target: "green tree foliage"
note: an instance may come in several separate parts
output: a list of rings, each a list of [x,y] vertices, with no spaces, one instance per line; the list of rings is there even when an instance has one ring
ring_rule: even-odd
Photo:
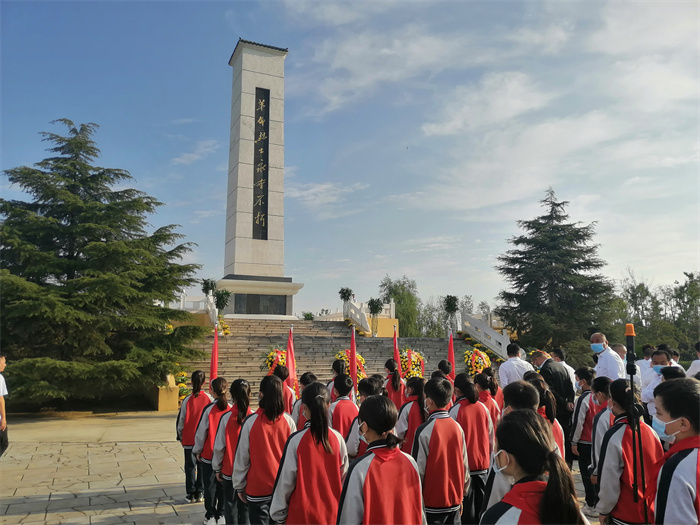
[[[15,398],[38,403],[59,399],[90,398],[118,389],[137,390],[141,386],[162,382],[166,374],[176,370],[178,361],[198,355],[188,345],[201,335],[201,328],[180,325],[169,335],[165,329],[167,322],[187,323],[191,315],[157,305],[174,301],[177,292],[194,283],[195,265],[178,263],[191,247],[181,242],[173,224],[150,231],[145,217],[162,205],[155,199],[126,185],[132,180],[128,171],[98,167],[93,164],[100,153],[91,137],[98,127],[94,124],[74,125],[69,119],[57,121],[68,127],[68,136],[42,132],[43,138],[54,146],[47,150],[54,154],[31,167],[24,166],[6,170],[3,175],[29,195],[29,201],[0,199],[0,286],[0,326],[3,349],[13,363],[8,375]]]
[[[400,335],[403,337],[421,337],[421,331],[418,321],[421,303],[418,294],[416,282],[404,275],[401,279],[391,279],[387,274],[380,284],[379,288],[380,298],[384,303],[389,303],[392,298],[395,303],[396,316],[399,322]]]
[[[446,295],[442,301],[443,308],[445,312],[446,316],[448,320],[449,330],[454,330],[457,323],[456,320],[456,315],[459,310],[459,300],[456,296],[450,295]]]
[[[511,289],[501,291],[499,295],[501,302],[495,312],[516,335],[522,346],[535,346],[539,348],[551,348],[588,335],[590,328],[599,325],[612,298],[612,286],[602,275],[596,274],[606,263],[597,256],[598,246],[592,243],[594,232],[594,224],[569,223],[566,211],[567,201],[557,201],[554,192],[550,187],[541,203],[546,213],[531,220],[518,221],[518,226],[527,232],[508,241],[515,247],[497,258],[500,263],[496,268],[511,285]]]
[[[450,329],[449,318],[444,307],[444,297],[438,295],[437,299],[431,297],[425,302],[421,302],[420,313],[418,322],[421,332],[421,336],[427,338],[444,338]]]

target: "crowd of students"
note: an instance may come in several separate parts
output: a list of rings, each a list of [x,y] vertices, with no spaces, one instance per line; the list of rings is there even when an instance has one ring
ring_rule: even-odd
[[[397,361],[390,359],[385,364],[386,375],[372,375],[354,385],[342,360],[332,364],[333,380],[323,385],[311,371],[299,377],[300,399],[286,383],[290,371],[279,365],[260,382],[257,411],[250,410],[251,385],[244,379],[234,380],[230,387],[221,376],[211,381],[212,397],[202,389],[206,379],[200,370],[192,374],[192,394],[184,398],[177,420],[177,435],[184,449],[186,501],[205,503],[205,524],[331,524],[393,524],[444,523],[487,524],[588,523],[586,516],[596,512],[600,523],[698,524],[700,512],[700,381],[667,371],[665,359],[656,349],[648,356],[660,375],[645,403],[653,403],[652,426],[646,424],[628,379],[599,378],[594,368],[582,367],[573,371],[579,394],[573,407],[569,447],[578,458],[585,490],[585,505],[580,510],[571,471],[566,459],[565,431],[557,419],[557,399],[542,374],[515,363],[503,389],[489,368],[474,376],[463,373],[453,376],[450,363],[442,360],[430,379],[400,377]]]

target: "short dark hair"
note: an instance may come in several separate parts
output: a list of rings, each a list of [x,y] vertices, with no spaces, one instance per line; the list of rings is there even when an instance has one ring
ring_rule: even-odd
[[[671,351],[672,356],[676,358],[679,358],[680,356],[679,350],[673,349]]]
[[[553,349],[549,352],[552,357],[558,357],[561,361],[565,361],[566,357],[565,353],[562,349],[558,348],[554,348],[556,349]]]
[[[312,372],[304,372],[306,373],[302,374],[299,380],[300,384],[304,386],[308,386],[312,383],[317,382],[317,376]]]
[[[339,374],[334,381],[334,387],[338,392],[339,396],[346,396],[352,391],[353,383],[352,378],[345,374]]]
[[[511,343],[507,346],[506,351],[508,356],[515,356],[519,355],[521,349],[517,343]]]
[[[533,370],[529,370],[523,374],[523,380],[526,381],[530,381],[531,379],[541,377],[539,373]]]
[[[382,391],[383,383],[382,381],[377,379],[376,377],[370,376],[359,381],[357,389],[359,394],[367,397],[373,395],[380,395]]]
[[[596,376],[596,372],[593,368],[589,367],[581,367],[575,370],[575,375],[581,380],[585,381],[589,385],[591,385],[593,381]]]
[[[671,360],[671,355],[669,351],[662,349],[656,349],[651,355],[652,359],[655,356],[665,356],[670,363]]]
[[[668,366],[661,369],[661,374],[665,381],[681,378],[685,378],[686,376],[685,372],[679,367],[672,366]]]
[[[272,374],[278,377],[283,381],[286,381],[290,374],[289,375],[289,370],[286,366],[282,365],[277,365]]]
[[[646,359],[646,357],[650,357],[652,354],[656,349],[654,345],[650,344],[644,344],[642,348],[643,355]]]
[[[436,377],[429,380],[424,387],[424,394],[426,398],[432,399],[437,406],[438,409],[448,405],[453,395],[453,387],[449,380]]]
[[[528,409],[537,410],[539,406],[540,400],[539,394],[536,388],[527,381],[519,380],[510,383],[503,388],[503,395],[504,407],[508,406],[515,410],[524,409]]]
[[[695,343],[694,347],[696,352],[700,353],[700,341],[699,341]]]
[[[453,368],[451,363],[447,360],[442,359],[438,364],[438,369],[442,371],[445,375],[449,375],[452,371]]]
[[[654,396],[660,398],[662,407],[674,418],[684,417],[688,419],[694,431],[696,432],[700,431],[700,381],[692,378],[681,378],[660,383],[654,390]]]
[[[665,343],[662,343],[656,346],[657,350],[660,350],[668,352],[670,355],[671,348],[669,344]]]
[[[444,371],[440,370],[437,370],[433,372],[432,371],[431,378],[441,378],[445,379],[447,376]]]
[[[599,392],[604,394],[608,397],[610,397],[610,385],[612,381],[609,377],[601,376],[602,377],[597,377],[592,381],[591,386],[593,392]]]

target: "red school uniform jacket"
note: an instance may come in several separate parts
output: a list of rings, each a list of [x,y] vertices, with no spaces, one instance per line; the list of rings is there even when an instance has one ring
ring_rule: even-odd
[[[294,391],[287,385],[283,383],[283,397],[285,409],[285,412],[291,415],[292,413],[296,397]]]
[[[493,424],[497,426],[500,420],[501,411],[493,397],[489,391],[484,390],[479,393],[479,401],[483,403],[488,409],[492,419]]]
[[[341,525],[378,524],[413,525],[427,522],[423,511],[421,482],[417,466],[413,458],[397,448],[389,448],[383,439],[370,444],[366,454],[352,464],[344,483],[341,495],[336,524]]]
[[[176,424],[177,432],[177,438],[181,443],[184,448],[192,448],[195,443],[195,433],[204,408],[214,400],[205,391],[200,391],[197,395],[191,394],[184,399],[181,405]]]
[[[537,413],[540,415],[551,425],[553,434],[557,448],[557,452],[560,457],[564,457],[565,449],[565,441],[563,429],[558,421],[555,418],[554,422],[549,421],[546,415],[546,410],[544,406],[538,408]]]
[[[274,522],[291,525],[308,524],[329,524],[335,522],[343,481],[348,469],[348,458],[344,439],[336,430],[329,429],[328,437],[333,452],[328,454],[321,443],[316,443],[311,433],[309,424],[302,430],[293,434],[287,441],[275,483],[270,509],[270,516]]]
[[[290,435],[297,429],[289,414],[284,413],[274,421],[270,421],[265,415],[261,408],[246,419],[241,430],[234,460],[232,480],[234,489],[238,492],[245,492],[250,501],[268,501],[271,497],[277,473],[285,444]]]
[[[192,450],[193,454],[201,454],[201,460],[206,463],[211,463],[213,455],[214,442],[220,419],[223,415],[229,411],[231,407],[227,404],[224,410],[219,409],[215,401],[205,408],[200,419],[195,436],[195,444]]]
[[[443,513],[458,510],[469,487],[470,479],[467,451],[464,434],[459,424],[451,418],[446,410],[435,410],[430,415],[429,419],[418,428],[415,435],[412,455],[417,464],[423,488],[423,496],[426,513]]]
[[[585,444],[592,444],[593,419],[605,406],[594,404],[592,392],[589,390],[583,392],[578,398],[575,405],[573,417],[573,423],[571,431],[571,436],[572,445]]]
[[[223,478],[230,480],[233,472],[233,462],[242,424],[238,424],[238,416],[239,412],[238,407],[234,405],[230,410],[221,417],[214,442],[212,462],[212,469],[216,472],[221,472]],[[249,407],[246,416],[252,415],[252,411]]]
[[[397,423],[395,427],[395,435],[404,441],[400,446],[402,451],[410,454],[412,451],[414,436],[417,429],[425,421],[421,415],[425,413],[423,408],[417,403],[417,396],[409,396],[406,403],[400,409]]]
[[[343,436],[347,435],[354,419],[358,416],[359,410],[356,404],[351,401],[349,397],[345,396],[340,396],[335,402],[331,403],[329,410],[329,418],[331,423],[331,427],[339,432]]]
[[[464,432],[469,462],[469,467],[471,474],[482,474],[489,469],[494,440],[494,426],[488,410],[482,402],[471,403],[464,397],[459,397],[449,412],[450,416],[458,423]]]
[[[394,390],[392,384],[391,377],[388,377],[384,384],[384,388],[387,390],[389,399],[394,403],[397,409],[400,409],[404,402],[405,385],[405,381],[403,379],[399,379],[399,386],[398,390]]]
[[[368,446],[366,442],[360,439],[359,430],[359,417],[356,417],[353,421],[348,432],[345,437],[348,455],[350,459],[362,456],[366,453]]]
[[[500,386],[497,386],[497,391],[494,397],[495,400],[498,406],[501,411],[503,410],[504,403],[503,390]]]
[[[541,524],[540,506],[547,482],[532,478],[524,478],[515,484],[502,500],[489,508],[481,517],[480,525],[537,525]]]
[[[606,433],[602,444],[598,468],[599,500],[596,506],[596,511],[602,514],[610,514],[613,518],[628,523],[644,523],[644,496],[642,492],[641,469],[639,458],[639,450],[637,446],[638,494],[638,502],[634,502],[633,477],[633,453],[632,432],[625,414],[616,417],[613,425]],[[652,479],[652,466],[660,459],[664,451],[656,434],[649,426],[642,422],[640,427],[647,488],[657,480]],[[654,509],[649,509],[650,520]]]

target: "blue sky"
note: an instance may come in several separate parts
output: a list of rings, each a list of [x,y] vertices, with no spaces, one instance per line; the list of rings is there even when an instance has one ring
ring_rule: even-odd
[[[570,201],[571,220],[597,223],[597,239],[609,278],[620,280],[628,267],[655,286],[668,284],[699,267],[698,94],[698,4],[694,2],[623,2],[287,1],[258,2],[1,2],[1,169],[35,163],[46,156],[38,131],[64,131],[48,122],[59,117],[102,126],[95,137],[102,152],[101,165],[130,170],[136,186],[166,204],[150,220],[155,226],[177,223],[187,240],[198,244],[188,260],[204,265],[199,276],[222,278],[232,70],[227,63],[239,37],[290,49],[286,62],[285,148],[285,274],[306,285],[295,298],[295,313],[339,307],[338,288],[349,285],[361,301],[375,295],[382,276],[415,278],[421,297],[471,294],[476,301],[493,300],[505,283],[494,269],[497,256],[508,248],[507,239],[519,233],[516,220],[534,217],[547,187],[552,186],[560,199]],[[2,192],[6,199],[22,196],[3,179]]]

